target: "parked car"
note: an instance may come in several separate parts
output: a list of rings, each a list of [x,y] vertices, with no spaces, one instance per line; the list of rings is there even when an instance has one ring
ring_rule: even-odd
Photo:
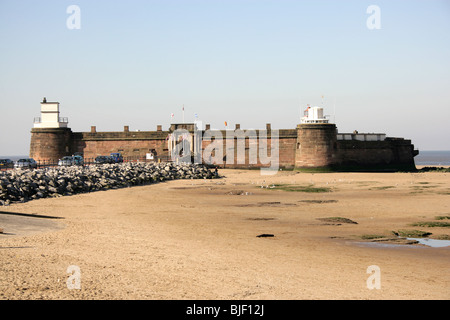
[[[14,168],[14,162],[10,159],[0,159],[0,169],[7,168]]]
[[[66,156],[62,158],[58,161],[58,165],[61,166],[69,166],[73,165],[73,157],[71,156]]]
[[[108,156],[97,156],[94,161],[95,164],[103,164],[112,163],[112,159]]]
[[[65,156],[58,161],[58,165],[61,166],[66,166],[79,165],[83,165],[84,163],[84,161],[82,157],[80,156]]]
[[[72,157],[73,159],[73,164],[76,165],[82,165],[84,164],[84,160],[83,157],[82,157],[78,155]]]
[[[14,165],[15,168],[37,168],[37,162],[32,158],[24,158],[26,159],[21,159],[17,160],[15,164]]]
[[[111,153],[110,155],[112,158],[114,162],[115,163],[119,163],[123,162],[123,158],[121,154],[119,153]]]
[[[111,156],[106,156],[106,157],[108,161],[108,163],[112,163],[111,164],[115,163],[115,161],[113,157]]]

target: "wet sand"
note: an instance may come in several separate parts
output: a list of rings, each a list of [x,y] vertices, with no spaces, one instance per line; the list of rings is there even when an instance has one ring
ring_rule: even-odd
[[[262,176],[258,170],[219,170],[223,178],[215,180],[180,180],[151,185],[50,199],[42,199],[0,208],[0,211],[58,217],[54,219],[0,214],[0,266],[0,299],[286,299],[290,300],[313,299],[450,299],[450,247],[434,248],[418,244],[393,245],[388,239],[396,240],[391,231],[410,229],[432,232],[431,238],[442,238],[450,234],[449,228],[410,226],[415,222],[436,221],[436,216],[450,216],[450,173],[329,173],[317,174],[283,171],[271,176]],[[81,273],[81,289],[69,289],[66,282],[70,275],[66,270],[73,265],[78,266]],[[380,271],[380,289],[369,289],[367,267],[377,265]],[[327,192],[286,191],[287,185]],[[385,236],[380,243],[361,239],[365,235]],[[324,219],[331,217],[349,218],[353,223]],[[34,227],[26,228],[32,222]]]

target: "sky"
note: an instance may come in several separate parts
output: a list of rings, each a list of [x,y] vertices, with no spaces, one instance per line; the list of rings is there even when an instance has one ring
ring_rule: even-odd
[[[98,131],[122,131],[126,124],[131,130],[152,131],[160,124],[166,131],[172,122],[182,122],[183,114],[186,122],[199,120],[213,128],[224,129],[224,121],[230,129],[239,123],[242,129],[260,129],[270,122],[273,129],[294,129],[307,105],[323,105],[325,112],[336,124],[339,132],[375,132],[408,139],[420,150],[450,150],[450,5],[450,1],[424,0],[354,0],[144,0],[113,1],[41,0],[0,0],[0,155],[25,155],[29,153],[29,146],[34,117],[40,116],[40,102],[44,99],[60,102],[60,116],[69,118],[69,126],[74,132],[89,131],[91,126],[96,126]],[[73,5],[79,7],[79,15],[67,8]],[[367,9],[373,5],[377,6],[377,11]]]

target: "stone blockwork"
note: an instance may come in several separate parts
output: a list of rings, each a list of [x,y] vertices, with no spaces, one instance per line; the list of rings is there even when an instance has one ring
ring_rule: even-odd
[[[66,155],[69,155],[73,152],[72,143],[73,132],[68,128],[33,128],[31,132],[30,153],[30,157],[42,161],[54,161],[59,159]]]
[[[145,158],[148,152],[160,157],[168,155],[167,142],[168,131],[140,131],[132,132],[128,131],[118,132],[95,132],[91,131],[92,132],[73,133],[73,151],[83,153],[85,158],[94,158],[101,155],[108,155],[112,153],[121,153],[124,158],[135,159],[140,159]]]
[[[297,140],[295,166],[297,168],[304,168],[321,167],[326,168],[335,166],[338,160],[337,157],[337,130],[335,124],[301,124],[297,126],[298,135]]]
[[[387,138],[382,141],[363,141],[351,140],[349,141],[339,140],[337,144],[338,151],[337,155],[339,160],[338,165],[341,170],[355,171],[366,170],[387,170],[392,171],[411,170],[415,169],[414,157],[418,152],[411,143],[411,141],[401,138]]]
[[[215,149],[213,143],[216,141],[217,137],[222,138],[222,142],[215,144],[222,146],[219,161],[219,166],[227,168],[252,168],[269,167],[274,165],[274,158],[277,158],[278,167],[289,169],[293,169],[295,161],[295,147],[297,139],[297,133],[295,129],[293,130],[278,130],[277,140],[279,153],[278,155],[272,154],[272,130],[242,130],[245,134],[245,138],[238,138],[232,133],[224,131],[211,131],[211,135],[214,139],[203,139],[202,144],[202,154],[209,153],[208,148]],[[219,152],[218,148],[211,154],[218,157]],[[260,141],[266,141],[268,145],[260,145]]]
[[[273,166],[275,156],[278,168],[305,170],[314,169],[359,171],[370,170],[415,170],[414,157],[417,153],[410,141],[400,138],[388,138],[378,141],[337,140],[337,129],[334,124],[322,123],[319,124],[299,124],[296,129],[284,129],[272,131],[269,123],[266,130],[240,130],[240,126],[236,124],[236,130],[209,130],[210,126],[206,124],[206,130],[194,132],[194,124],[173,124],[166,132],[159,125],[156,131],[130,131],[128,126],[124,126],[124,130],[115,132],[97,132],[96,127],[91,127],[90,132],[72,132],[69,128],[43,129],[33,128],[31,137],[30,156],[38,160],[56,161],[63,156],[81,152],[85,158],[94,158],[100,155],[108,155],[114,152],[120,152],[126,160],[143,160],[148,153],[152,153],[155,159],[164,161],[170,158],[169,146],[174,130],[183,129],[189,136],[190,144],[200,135],[203,139],[195,148],[189,148],[201,152],[203,161],[209,161],[203,157],[206,153],[217,157],[215,163],[221,167],[232,168],[256,168]],[[276,156],[271,154],[272,139],[276,134],[279,152]],[[260,145],[261,141],[267,141],[267,148],[261,159],[260,149],[265,145]],[[222,139],[220,146],[213,151],[215,141]],[[213,139],[204,139],[207,132]],[[238,133],[244,134],[246,138],[238,138]]]

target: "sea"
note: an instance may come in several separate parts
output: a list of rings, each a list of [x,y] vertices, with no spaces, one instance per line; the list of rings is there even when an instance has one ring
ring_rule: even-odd
[[[415,158],[415,164],[418,166],[450,166],[450,149],[445,151],[419,151],[419,154]],[[15,156],[0,156],[0,160],[6,158],[15,161],[22,158],[29,158],[25,155],[17,155]]]
[[[414,158],[415,160],[415,164],[418,166],[450,166],[450,150],[444,151],[420,151],[419,149],[419,154]]]
[[[15,162],[16,161],[20,159],[29,158],[29,156],[25,155],[18,155],[14,156],[0,156],[0,159],[9,159]]]

